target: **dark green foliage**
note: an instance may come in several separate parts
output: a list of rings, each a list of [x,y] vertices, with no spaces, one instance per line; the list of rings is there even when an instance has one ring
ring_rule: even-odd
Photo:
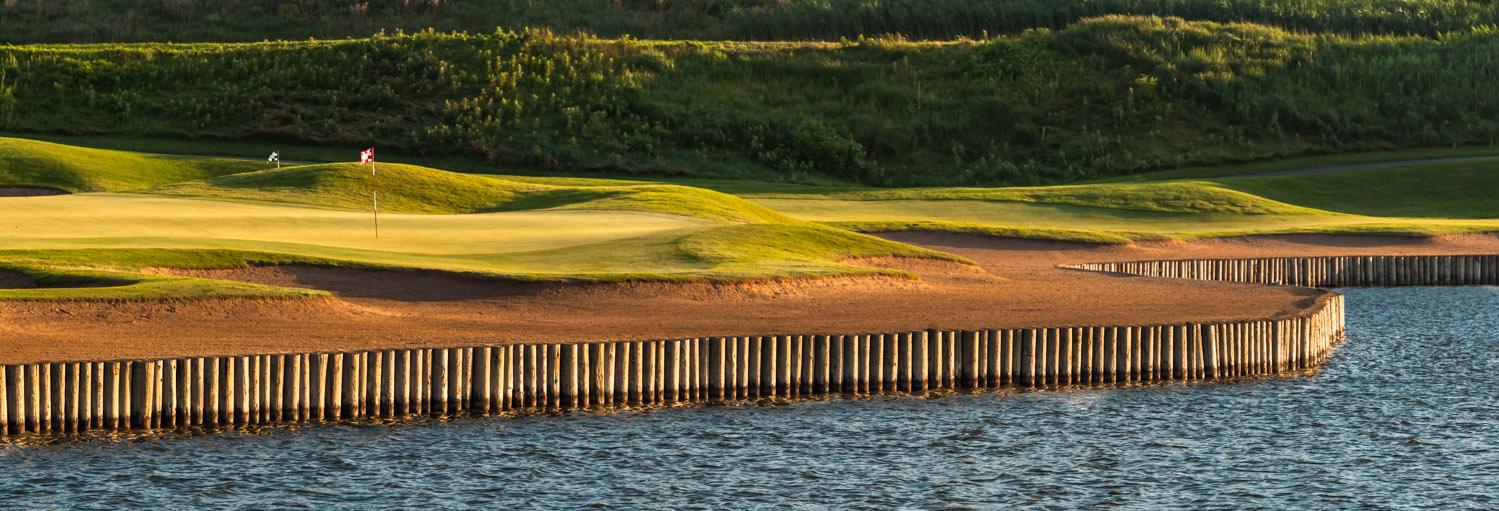
[[[479,154],[496,163],[645,174],[772,178],[797,182],[832,178],[882,185],[974,184],[1058,182],[1186,165],[1377,148],[1494,143],[1499,122],[1499,34],[1490,29],[1437,37],[1307,35],[1259,25],[1189,22],[1171,18],[1109,17],[1086,20],[1059,32],[1039,31],[1014,38],[934,43],[869,38],[840,43],[643,42],[554,35],[545,31],[475,35],[425,33],[340,41],[237,44],[0,47],[0,130],[277,140],[362,147],[370,144],[415,154]]]
[[[0,4],[0,42],[248,41],[363,36],[386,29],[488,32],[500,27],[515,30],[544,27],[563,32],[579,30],[600,35],[682,39],[823,40],[897,34],[915,38],[944,39],[1018,33],[1031,28],[1061,28],[1082,18],[1114,14],[1176,16],[1197,20],[1256,22],[1309,31],[1431,35],[1499,23],[1499,7],[1487,0],[413,0],[374,2],[360,0],[8,0]]]

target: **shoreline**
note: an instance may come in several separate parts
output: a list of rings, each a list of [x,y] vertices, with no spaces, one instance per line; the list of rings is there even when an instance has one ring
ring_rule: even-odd
[[[933,328],[872,333],[713,336],[631,341],[457,345],[436,348],[374,349],[102,361],[62,361],[0,366],[0,434],[24,439],[36,435],[74,435],[94,431],[149,431],[432,417],[456,417],[633,406],[664,406],[837,395],[1010,387],[1031,388],[1206,382],[1302,374],[1323,364],[1344,337],[1344,297],[1337,292],[1254,283],[1295,283],[1367,286],[1398,285],[1499,285],[1499,255],[1478,255],[1321,256],[1117,261],[1058,266],[1058,271],[1158,282],[1186,281],[1209,285],[1214,279],[1237,281],[1229,286],[1313,291],[1316,295],[1291,314],[1245,319],[1136,325],[1075,325],[966,329]]]
[[[803,335],[490,346],[277,355],[172,358],[160,360],[35,363],[0,367],[0,436],[75,435],[96,431],[215,430],[276,424],[318,423],[422,417],[458,417],[635,406],[665,406],[892,392],[919,394],[937,390],[1226,381],[1241,378],[1301,374],[1324,363],[1344,334],[1343,296],[1330,292],[1301,314],[1284,319],[1130,327],[1071,327],[959,331],[939,330],[859,335]]]

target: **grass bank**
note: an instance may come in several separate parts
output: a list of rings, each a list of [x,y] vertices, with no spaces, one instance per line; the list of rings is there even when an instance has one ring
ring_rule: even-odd
[[[1158,179],[1061,186],[994,188],[834,189],[769,187],[743,195],[771,208],[801,218],[861,231],[929,229],[1024,237],[1111,243],[1135,241],[1287,233],[1378,234],[1421,236],[1499,230],[1499,210],[1490,196],[1499,186],[1499,157],[1468,156],[1463,160],[1320,173],[1256,176],[1252,173],[1266,169],[1306,168],[1286,163],[1260,164],[1245,167],[1194,171],[1228,177],[1177,179],[1170,173],[1154,174]],[[1321,159],[1299,164],[1323,165],[1329,162]],[[1396,162],[1414,155],[1402,154]]]

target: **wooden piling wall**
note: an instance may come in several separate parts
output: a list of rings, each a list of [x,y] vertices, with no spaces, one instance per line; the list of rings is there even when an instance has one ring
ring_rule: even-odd
[[[627,406],[651,406],[851,393],[918,392],[947,389],[1131,384],[1174,381],[1197,382],[1295,373],[1322,364],[1344,334],[1343,296],[1329,293],[1298,314],[1258,320],[1150,325],[1062,326],[984,330],[932,330],[845,335],[799,334],[560,344],[534,344],[82,362],[51,362],[0,366],[0,436],[208,428],[430,416],[463,416]],[[1318,287],[1441,285],[1499,285],[1499,255],[1463,256],[1356,256],[1144,261],[1078,264],[1068,268],[1159,277]]]
[[[1364,256],[1286,257],[1239,259],[1169,260],[1092,263],[1064,266],[1075,269],[1159,277],[1313,287],[1375,287],[1473,285],[1499,285],[1499,255],[1460,255],[1444,256],[1415,255],[1411,256]]]
[[[115,431],[169,430],[432,416],[468,416],[519,412],[800,397],[818,394],[904,392],[1013,386],[1028,387],[1211,380],[1270,375],[1309,368],[1322,362],[1342,331],[1342,296],[1328,294],[1313,308],[1295,316],[1257,321],[1136,326],[1082,326],[965,331],[937,330],[851,335],[784,335],[556,344],[509,345],[351,352],[181,358],[154,360],[20,364],[0,367],[0,432],[7,436]]]

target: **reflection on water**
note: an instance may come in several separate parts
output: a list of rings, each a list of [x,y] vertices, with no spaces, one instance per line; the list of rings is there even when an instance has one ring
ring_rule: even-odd
[[[928,399],[883,397],[790,404],[414,423],[391,426],[323,426],[233,434],[88,442],[74,445],[0,448],[0,489],[8,508],[381,508],[444,507],[782,507],[790,501],[813,507],[1122,507],[1143,509],[1220,507],[1323,508],[1499,507],[1499,309],[1499,288],[1348,289],[1349,341],[1312,377],[1215,385],[1170,385],[1100,390],[978,393]]]

